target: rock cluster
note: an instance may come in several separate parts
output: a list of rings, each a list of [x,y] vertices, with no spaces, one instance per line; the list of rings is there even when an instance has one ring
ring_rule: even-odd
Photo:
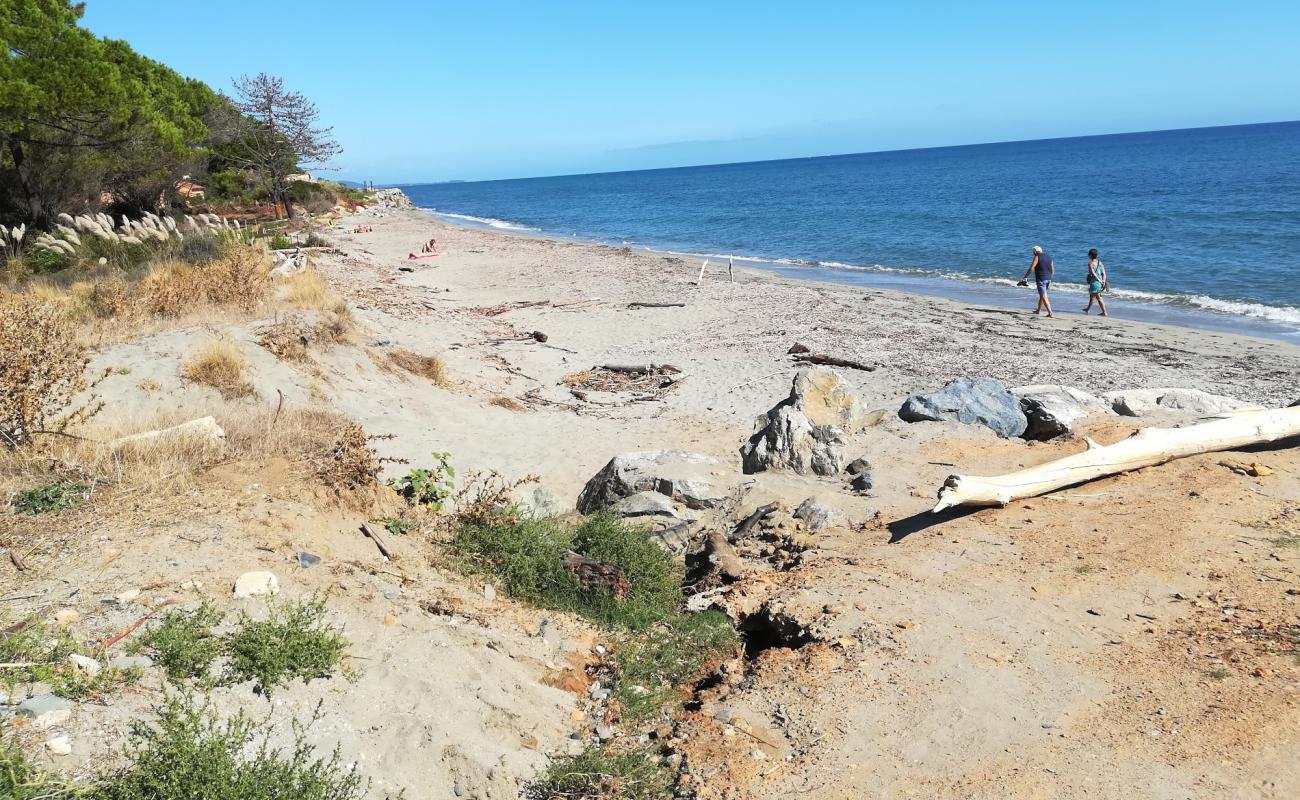
[[[1072,433],[1075,422],[1093,413],[1110,413],[1110,405],[1100,398],[1069,386],[1050,384],[1011,388],[1010,392],[1018,398],[1027,421],[1027,426],[1021,437],[1030,440],[1044,441]]]
[[[1193,414],[1212,415],[1243,408],[1249,405],[1233,398],[1212,394],[1196,389],[1167,388],[1116,391],[1101,396],[1111,405],[1114,412],[1122,416],[1140,417],[1158,410],[1178,411]]]

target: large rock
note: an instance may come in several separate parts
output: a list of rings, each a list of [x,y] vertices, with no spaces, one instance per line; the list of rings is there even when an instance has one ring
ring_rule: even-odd
[[[671,450],[626,453],[616,456],[588,481],[577,500],[577,510],[586,515],[613,506],[623,499],[642,492],[658,493],[691,509],[714,508],[726,498],[726,492],[718,487],[712,473],[723,465],[719,460],[702,454]]]
[[[1176,411],[1200,415],[1211,415],[1246,407],[1250,405],[1233,398],[1211,394],[1197,389],[1170,388],[1127,390],[1107,393],[1102,396],[1117,414],[1124,416],[1139,417],[1159,410]]]
[[[804,522],[808,529],[814,531],[843,524],[844,520],[843,515],[835,508],[818,497],[809,497],[802,502],[793,513],[794,518]]]
[[[274,595],[279,593],[278,579],[274,574],[268,571],[252,571],[241,574],[234,583],[233,592],[234,597],[239,598]]]
[[[844,469],[845,432],[856,433],[867,426],[870,416],[851,388],[836,371],[825,367],[801,369],[793,380],[790,395],[757,420],[755,432],[741,450],[744,472],[748,474],[774,469],[788,469],[800,474],[837,475]]]
[[[955,421],[965,424],[983,425],[1004,438],[1018,437],[1025,432],[1028,422],[1017,397],[1011,394],[1001,382],[988,378],[961,378],[950,382],[937,392],[910,396],[899,411],[899,417],[908,422],[933,421]]]
[[[1008,390],[1019,399],[1027,421],[1027,427],[1022,437],[1026,439],[1043,441],[1072,433],[1075,421],[1094,413],[1110,413],[1111,406],[1100,398],[1072,387],[1061,385],[1034,385],[1014,388]]]

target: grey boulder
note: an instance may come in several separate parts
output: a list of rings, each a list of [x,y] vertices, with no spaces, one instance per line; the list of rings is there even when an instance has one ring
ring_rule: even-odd
[[[939,390],[929,394],[917,394],[908,398],[899,411],[899,417],[907,422],[934,421],[951,421],[988,427],[1003,438],[1019,437],[1025,432],[1028,422],[1018,398],[1011,394],[1001,382],[990,378],[960,378],[949,383]]]
[[[579,513],[590,514],[613,506],[621,500],[643,492],[656,493],[692,509],[713,508],[722,502],[728,494],[716,485],[713,472],[722,467],[722,462],[707,455],[674,450],[662,450],[626,453],[616,456],[588,481],[578,497],[576,506]]]
[[[1021,409],[1027,418],[1027,428],[1021,436],[1028,440],[1044,441],[1072,433],[1075,422],[1093,413],[1111,413],[1111,406],[1098,397],[1069,386],[1059,385],[1033,385],[1013,388],[1008,391],[1020,399]]]
[[[787,469],[800,474],[837,475],[843,470],[845,434],[859,432],[869,424],[869,415],[853,390],[835,370],[824,367],[801,369],[793,379],[790,395],[757,419],[754,433],[741,449],[743,471],[748,474],[777,469]]]
[[[804,523],[810,530],[815,531],[841,524],[844,518],[837,509],[815,497],[808,497],[795,510],[793,516]]]

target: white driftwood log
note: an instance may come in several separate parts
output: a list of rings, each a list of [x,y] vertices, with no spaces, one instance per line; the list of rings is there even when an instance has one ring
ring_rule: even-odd
[[[1200,453],[1227,450],[1300,435],[1300,407],[1270,410],[1255,410],[1231,413],[1207,422],[1182,428],[1146,428],[1113,445],[1102,446],[1088,439],[1088,449],[1080,453],[1016,472],[994,477],[950,475],[939,492],[935,512],[960,505],[975,506],[1005,505],[1015,500],[1041,495],[1058,489]]]
[[[166,438],[187,437],[219,443],[224,441],[225,435],[224,431],[212,416],[206,416],[164,429],[139,433],[121,437],[113,440],[109,444],[114,448],[129,444],[134,444]]]

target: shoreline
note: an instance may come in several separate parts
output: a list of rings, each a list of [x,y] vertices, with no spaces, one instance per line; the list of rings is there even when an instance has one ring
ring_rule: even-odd
[[[672,404],[676,412],[724,416],[746,428],[793,371],[785,352],[796,340],[821,352],[880,365],[862,384],[867,395],[880,404],[898,402],[913,392],[934,390],[955,377],[986,374],[1010,385],[1065,383],[1095,394],[1123,389],[1179,387],[1199,389],[1265,405],[1283,405],[1297,400],[1300,346],[1283,341],[1130,319],[1061,314],[1054,319],[1038,318],[1025,306],[1010,309],[906,292],[831,283],[738,263],[733,284],[726,281],[725,266],[712,263],[700,286],[698,260],[640,249],[559,239],[532,232],[460,225],[415,207],[391,215],[382,233],[352,240],[363,245],[376,278],[349,277],[380,305],[399,302],[404,291],[448,290],[410,313],[445,318],[465,313],[466,307],[549,298],[556,301],[599,296],[602,302],[580,316],[522,309],[508,318],[550,333],[556,317],[590,319],[571,332],[582,339],[555,342],[579,351],[572,361],[606,358],[613,362],[682,360],[705,380],[689,382]],[[406,253],[434,233],[444,256],[429,261],[406,262]],[[632,301],[684,302],[686,307],[633,312],[617,306]],[[375,279],[390,285],[382,298],[375,291]],[[704,388],[703,383],[720,385],[723,396]],[[414,273],[399,273],[398,266],[413,266]]]
[[[893,268],[880,265],[851,265],[832,261],[733,255],[661,247],[629,239],[607,239],[564,234],[501,219],[479,217],[414,205],[415,209],[455,226],[561,241],[613,247],[626,246],[649,253],[710,260],[711,265],[729,257],[738,265],[774,273],[790,279],[829,283],[843,286],[890,290],[914,295],[1014,309],[1033,304],[1032,292],[1017,287],[1011,279],[984,278],[936,268]],[[1121,289],[1108,293],[1107,302],[1116,318],[1272,340],[1300,346],[1300,322],[1269,318],[1268,314],[1300,313],[1296,308],[1205,296],[1198,304],[1198,295],[1181,295]],[[1053,285],[1053,300],[1066,306],[1057,310],[1060,314],[1083,316],[1074,303],[1087,303],[1084,285],[1058,280]],[[1213,304],[1260,309],[1262,314],[1236,313],[1214,309]]]

